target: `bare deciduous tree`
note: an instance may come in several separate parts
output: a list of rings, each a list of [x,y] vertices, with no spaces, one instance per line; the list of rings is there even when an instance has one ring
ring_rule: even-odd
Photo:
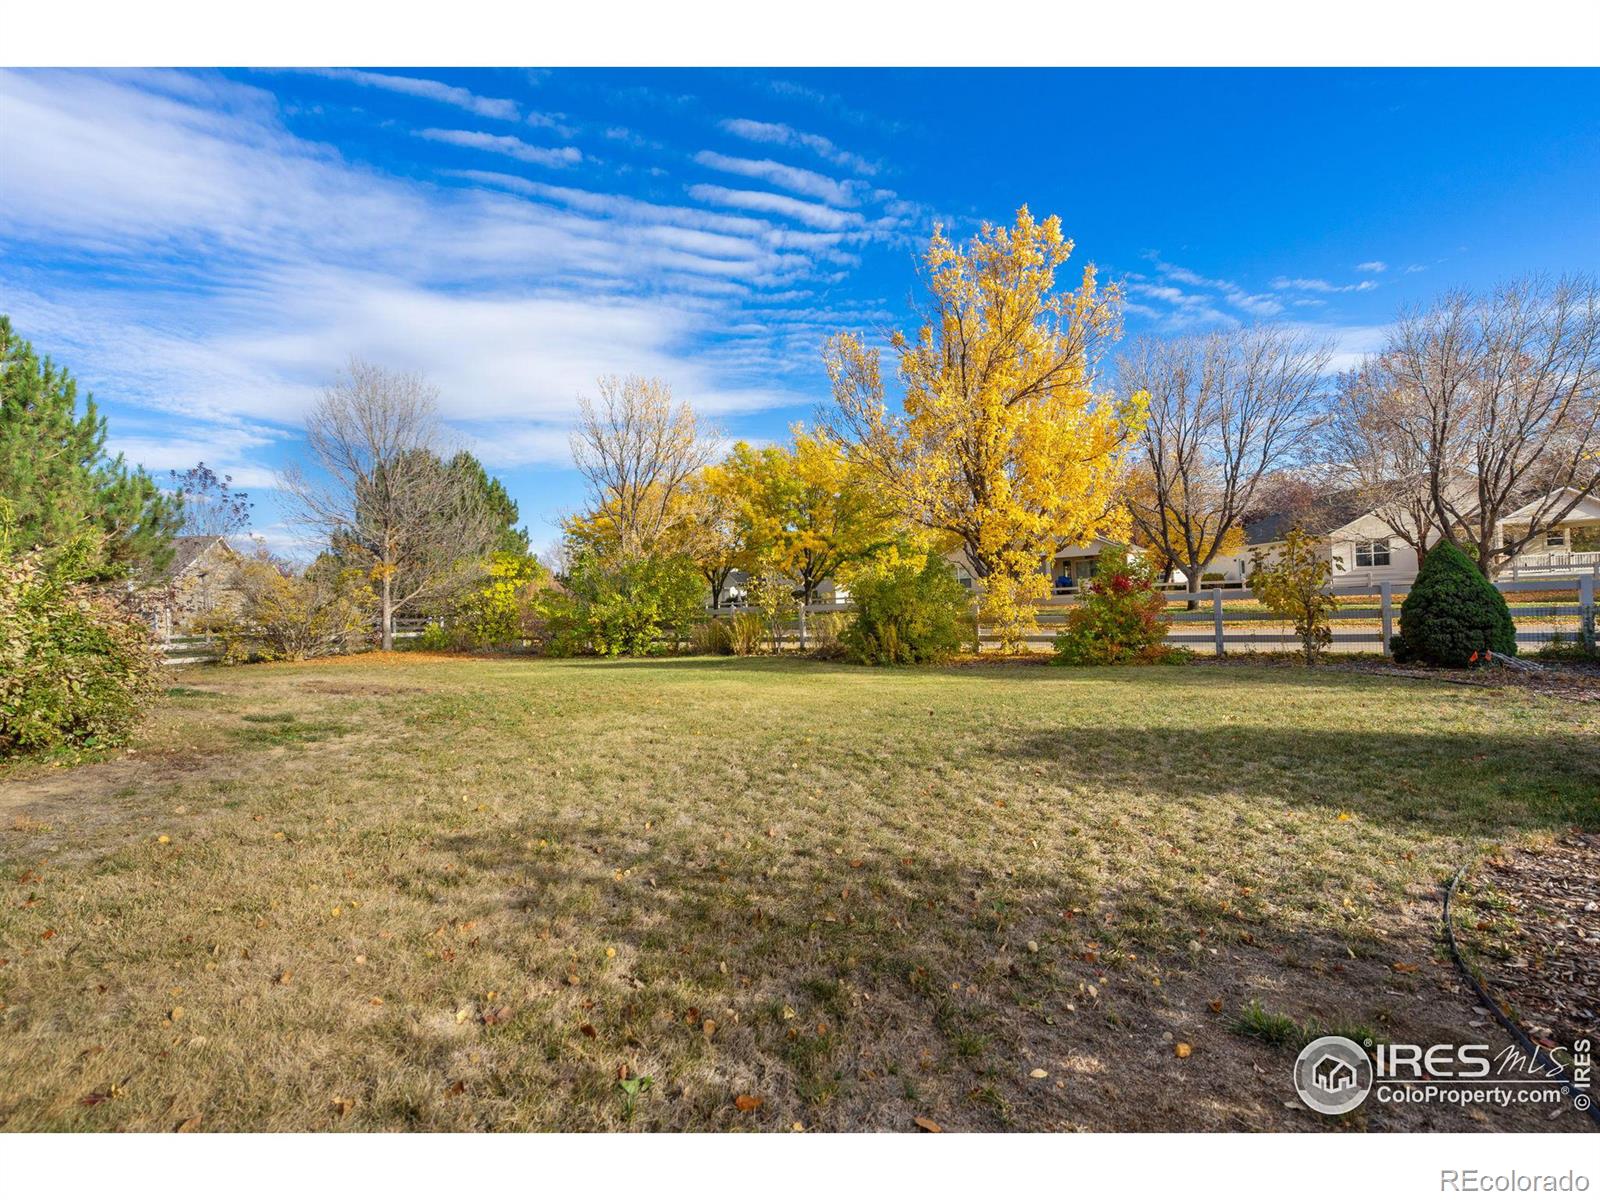
[[[1590,276],[1529,277],[1501,285],[1483,297],[1454,291],[1430,309],[1402,316],[1383,354],[1404,392],[1419,406],[1419,419],[1400,426],[1412,441],[1407,453],[1426,463],[1430,500],[1443,536],[1465,550],[1488,575],[1569,516],[1584,498],[1600,490],[1600,288]],[[1501,519],[1531,502],[1528,524],[1506,530]]]
[[[592,493],[590,520],[604,523],[620,556],[626,560],[653,553],[660,547],[675,518],[677,497],[710,461],[710,435],[687,403],[674,405],[669,384],[657,379],[612,375],[597,380],[598,401],[580,397],[579,421],[571,439],[574,461]]]
[[[1322,440],[1326,474],[1333,488],[1352,491],[1416,553],[1419,567],[1442,532],[1432,497],[1432,476],[1421,430],[1428,419],[1416,396],[1401,384],[1387,360],[1376,355],[1353,370],[1340,374]],[[1459,478],[1446,485],[1454,493],[1460,493]]]
[[[394,616],[419,603],[464,586],[476,573],[495,536],[493,517],[461,472],[451,471],[441,457],[445,442],[438,418],[437,389],[419,376],[352,359],[344,376],[328,388],[305,420],[312,472],[293,466],[282,474],[281,485],[290,498],[292,520],[324,537],[337,554],[350,557],[368,571],[378,593],[383,649],[393,649]]]
[[[1191,594],[1198,592],[1204,570],[1241,526],[1265,477],[1297,460],[1314,428],[1322,375],[1332,354],[1329,346],[1281,328],[1255,327],[1165,341],[1142,339],[1120,363],[1120,384],[1129,393],[1148,392],[1149,410],[1127,502],[1136,530],[1167,562],[1184,570]]]

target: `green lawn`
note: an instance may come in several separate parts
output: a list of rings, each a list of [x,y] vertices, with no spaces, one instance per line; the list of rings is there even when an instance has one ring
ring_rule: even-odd
[[[782,660],[552,661],[375,655],[301,665],[187,670],[132,753],[77,767],[20,766],[0,776],[0,1129],[913,1129],[918,1116],[950,1129],[1436,1127],[1552,1127],[1545,1117],[1365,1108],[1340,1123],[1285,1106],[1295,1047],[1244,1032],[1264,1014],[1421,1040],[1459,1037],[1473,1015],[1436,943],[1437,882],[1485,847],[1600,825],[1600,710],[1515,691],[1267,666],[1080,671],[1013,665],[891,671]],[[618,1078],[652,1080],[630,1099]]]

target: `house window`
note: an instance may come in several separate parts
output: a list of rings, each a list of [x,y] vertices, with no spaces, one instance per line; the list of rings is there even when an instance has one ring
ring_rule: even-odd
[[[1369,541],[1357,541],[1355,548],[1356,567],[1361,568],[1386,567],[1390,565],[1390,544],[1388,539],[1377,539]]]
[[[1546,548],[1555,549],[1559,549],[1565,546],[1564,530],[1558,528],[1554,528],[1547,531],[1545,542]]]

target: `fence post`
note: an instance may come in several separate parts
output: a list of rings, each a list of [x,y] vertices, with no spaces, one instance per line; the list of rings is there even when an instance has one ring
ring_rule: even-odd
[[[1225,648],[1223,626],[1223,593],[1221,588],[1214,588],[1213,593],[1214,639],[1215,652],[1218,657],[1225,655]]]
[[[1387,655],[1390,651],[1392,635],[1392,582],[1385,581],[1380,584],[1382,631],[1382,652]]]
[[[1588,652],[1594,653],[1596,644],[1595,575],[1579,577],[1579,596],[1584,645]]]

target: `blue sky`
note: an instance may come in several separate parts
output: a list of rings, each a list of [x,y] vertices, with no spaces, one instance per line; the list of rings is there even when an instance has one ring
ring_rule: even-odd
[[[1290,322],[1335,340],[1343,363],[1373,347],[1400,306],[1523,272],[1600,267],[1600,73],[1589,71],[883,70],[366,70],[358,71],[0,72],[0,308],[37,347],[71,366],[109,413],[113,445],[158,473],[203,459],[252,489],[260,528],[281,545],[288,541],[270,486],[275,469],[296,453],[299,415],[352,353],[432,377],[456,434],[508,483],[539,545],[582,497],[567,456],[567,426],[579,395],[603,372],[659,374],[733,436],[773,439],[827,398],[818,349],[831,331],[908,325],[917,253],[937,220],[963,236],[1023,205],[1060,216],[1082,262],[1126,283],[1129,335],[1265,320]]]

